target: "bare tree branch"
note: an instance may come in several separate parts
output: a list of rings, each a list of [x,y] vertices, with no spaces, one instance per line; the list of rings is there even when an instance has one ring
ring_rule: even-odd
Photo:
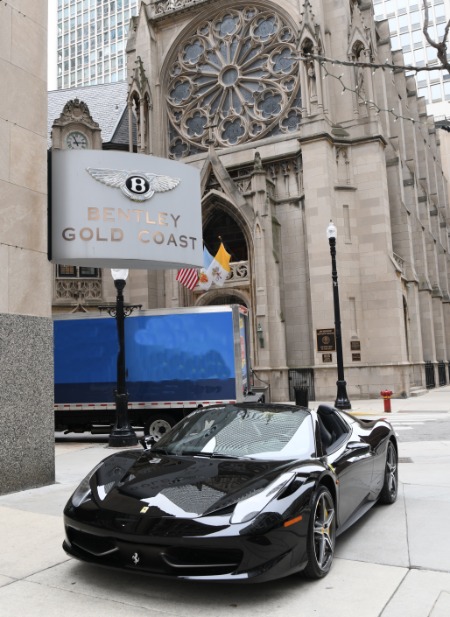
[[[427,42],[437,51],[437,57],[441,64],[441,66],[433,68],[443,70],[447,70],[450,74],[450,65],[447,58],[447,47],[448,35],[450,27],[450,21],[447,22],[442,41],[438,42],[434,41],[429,34],[428,30],[429,26],[429,17],[428,2],[427,0],[423,0],[424,18],[423,33]]]
[[[447,56],[447,47],[450,28],[450,20],[447,22],[441,42],[435,42],[429,33],[429,13],[428,0],[423,0],[424,20],[423,29],[423,33],[428,44],[436,50],[437,59],[439,60],[440,65],[427,65],[423,66],[409,65],[404,65],[386,62],[382,64],[370,62],[353,61],[339,60],[315,54],[306,54],[305,57],[299,57],[298,60],[305,60],[310,58],[314,58],[320,62],[328,62],[333,64],[349,66],[366,67],[377,68],[419,73],[420,72],[429,72],[438,70],[450,72],[450,62]]]
[[[404,65],[386,62],[381,64],[381,63],[354,61],[338,60],[334,58],[328,58],[328,57],[315,54],[305,54],[307,55],[298,57],[299,60],[315,59],[321,62],[327,62],[338,65],[362,67],[370,67],[374,69],[380,68],[382,69],[399,70],[417,72],[439,70],[450,70],[450,65],[447,63],[438,66],[425,66],[421,67],[413,65]]]

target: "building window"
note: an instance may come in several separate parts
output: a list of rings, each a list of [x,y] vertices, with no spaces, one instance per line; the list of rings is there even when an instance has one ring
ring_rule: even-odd
[[[410,13],[410,21],[412,29],[420,27],[421,21],[420,16],[420,12],[418,11],[414,11]]]
[[[431,96],[432,102],[438,102],[442,100],[442,90],[440,84],[435,85],[431,86]]]
[[[101,272],[99,268],[82,267],[63,265],[57,265],[57,278],[100,278]]]
[[[444,95],[446,101],[450,100],[450,82],[443,83]]]
[[[428,88],[424,87],[426,88],[419,88],[418,91],[418,97],[424,97],[426,103],[430,102],[429,101],[428,90]]]
[[[408,16],[406,15],[401,15],[403,16],[399,16],[398,20],[400,32],[403,32],[408,31],[409,27],[409,23]]]
[[[424,65],[425,61],[425,51],[422,47],[421,49],[416,49],[414,52],[415,61],[418,66],[420,66]]]
[[[58,277],[76,277],[77,275],[76,267],[72,266],[70,266],[58,265],[57,267]]]
[[[86,68],[88,53],[94,50],[108,45],[110,40],[114,44],[119,38],[124,45],[124,24],[123,0],[64,0],[60,0],[57,24],[58,28],[57,49],[61,53],[64,48],[64,60],[72,60],[77,55],[83,55],[83,64],[78,63],[69,65],[71,74],[58,81],[58,88],[74,85],[87,85],[90,80],[90,73],[83,70],[80,76],[79,70]],[[131,16],[137,13],[139,4],[138,0],[127,0],[126,5],[125,20],[129,20]],[[113,70],[109,70],[105,82],[113,80]],[[120,31],[115,29],[120,23]],[[126,78],[122,72],[121,79]],[[109,53],[105,53],[103,57],[107,57]],[[61,57],[58,62],[61,64]]]
[[[391,35],[396,33],[398,29],[397,26],[397,20],[396,18],[392,18],[390,19],[389,20],[389,27]]]

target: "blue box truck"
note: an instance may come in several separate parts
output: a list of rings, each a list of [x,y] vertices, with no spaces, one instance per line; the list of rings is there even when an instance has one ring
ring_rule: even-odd
[[[158,438],[193,409],[211,404],[259,399],[258,395],[253,395],[250,388],[249,333],[247,308],[237,305],[139,311],[125,319],[125,344],[126,384],[129,397],[129,420],[133,427],[143,428],[146,434]],[[105,314],[71,314],[55,316],[54,321],[55,410],[55,431],[108,433],[115,420],[114,391],[116,387],[118,342],[116,320]]]

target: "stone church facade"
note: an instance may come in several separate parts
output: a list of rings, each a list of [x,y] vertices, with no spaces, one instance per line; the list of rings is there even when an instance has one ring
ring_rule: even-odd
[[[337,228],[337,262],[345,375],[349,398],[378,397],[385,388],[400,396],[449,381],[448,194],[440,154],[441,131],[437,131],[432,117],[427,116],[424,100],[417,97],[415,79],[401,70],[383,70],[348,63],[402,64],[402,54],[391,52],[387,22],[375,24],[371,3],[286,2],[229,2],[225,8],[216,0],[148,0],[132,22],[128,44],[128,90],[119,85],[78,89],[64,105],[50,92],[52,148],[66,147],[73,132],[82,132],[89,148],[125,149],[174,159],[200,168],[204,243],[212,255],[222,240],[231,256],[231,274],[222,288],[188,291],[175,281],[176,271],[132,271],[126,286],[126,300],[151,308],[232,303],[246,304],[251,315],[251,345],[255,384],[276,401],[294,400],[294,387],[308,387],[309,399],[333,400],[336,394],[337,360],[333,337],[335,325],[330,250],[325,230],[332,219]],[[97,305],[114,299],[114,289],[108,273],[95,268],[74,272],[57,267],[52,311],[96,310]],[[323,57],[341,60],[348,64],[324,63]]]
[[[366,68],[320,61],[323,57],[347,61],[402,64],[402,54],[390,50],[388,22],[374,23],[372,3],[295,0],[220,3],[214,0],[151,0],[142,3],[139,15],[133,19],[128,43],[129,111],[137,119],[138,151],[193,164],[201,170],[204,243],[213,254],[221,239],[232,256],[232,273],[224,287],[188,292],[175,281],[175,272],[148,275],[148,306],[204,305],[239,301],[250,308],[255,384],[269,384],[271,400],[293,400],[293,385],[307,385],[316,400],[334,398],[336,391],[336,352],[324,345],[323,333],[335,328],[330,254],[326,231],[330,219],[337,227],[337,262],[345,374],[349,398],[376,397],[386,387],[397,396],[410,395],[413,389],[448,382],[450,339],[449,317],[448,199],[433,119],[427,116],[424,100],[417,97],[415,80],[403,71]]]

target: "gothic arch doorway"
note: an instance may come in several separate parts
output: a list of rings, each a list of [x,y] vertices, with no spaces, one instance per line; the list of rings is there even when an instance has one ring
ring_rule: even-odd
[[[248,298],[245,293],[222,290],[218,290],[203,295],[200,299],[197,305],[206,306],[217,306],[233,304],[238,304],[249,308],[250,303]]]
[[[212,256],[216,254],[222,241],[226,250],[231,256],[230,263],[231,271],[223,287],[219,288],[214,285],[206,292],[197,290],[196,304],[220,304],[233,303],[229,300],[224,300],[225,296],[237,296],[240,304],[244,305],[251,310],[253,295],[251,269],[253,250],[253,242],[248,222],[232,203],[214,194],[210,194],[204,199],[203,212],[203,238],[205,246]]]
[[[209,252],[214,256],[218,249],[222,240],[226,249],[231,255],[231,262],[246,261],[249,259],[247,242],[241,227],[234,217],[231,215],[219,205],[215,203],[210,208],[206,218],[206,222],[203,231],[203,237],[205,245]]]
[[[239,304],[247,306],[244,302],[242,297],[235,294],[225,294],[211,300],[207,305],[214,305],[235,304]]]

